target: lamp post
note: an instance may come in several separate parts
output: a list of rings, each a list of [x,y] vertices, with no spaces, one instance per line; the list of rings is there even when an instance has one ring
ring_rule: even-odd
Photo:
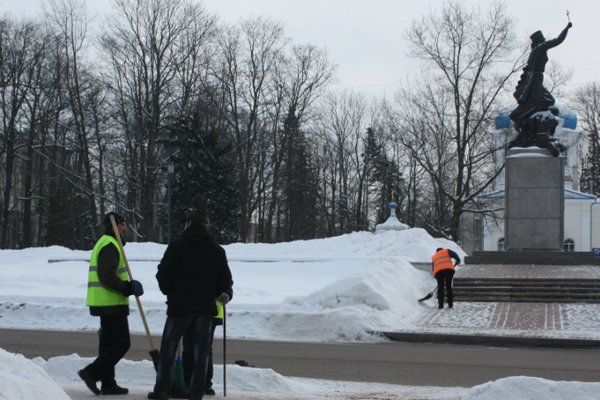
[[[168,176],[168,242],[170,245],[171,239],[171,234],[172,208],[171,195],[172,181],[172,177],[174,173],[174,167],[172,163],[171,156],[171,149],[169,144],[169,153]]]
[[[172,139],[172,126],[167,126],[163,129],[169,134],[169,139],[159,139],[155,140],[155,143],[164,145],[168,143],[168,154],[169,152],[167,168],[168,188],[168,243],[172,242],[171,241],[172,209],[172,200],[171,196],[172,190],[172,178],[175,172],[175,168],[172,162],[172,145],[175,144],[176,145],[180,142]]]

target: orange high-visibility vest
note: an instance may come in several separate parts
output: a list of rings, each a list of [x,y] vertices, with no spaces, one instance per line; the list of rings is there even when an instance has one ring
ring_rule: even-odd
[[[454,265],[447,249],[443,249],[438,252],[432,257],[434,276],[441,270],[449,269],[456,270]]]

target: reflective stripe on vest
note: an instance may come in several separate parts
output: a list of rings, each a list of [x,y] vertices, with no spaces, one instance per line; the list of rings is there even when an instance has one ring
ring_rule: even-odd
[[[123,255],[116,239],[108,235],[103,235],[98,241],[94,247],[91,257],[88,275],[88,285],[86,306],[102,306],[129,305],[129,298],[122,295],[122,294],[106,288],[101,285],[98,275],[98,256],[101,249],[105,246],[111,243],[119,250],[119,264],[116,271],[117,276],[124,281],[128,281],[128,276]]]
[[[456,270],[454,265],[447,249],[443,249],[436,253],[432,258],[433,265],[434,275],[441,270],[449,269]]]
[[[216,301],[216,307],[217,305],[218,314],[213,318],[223,319],[224,317],[224,306],[218,301]]]

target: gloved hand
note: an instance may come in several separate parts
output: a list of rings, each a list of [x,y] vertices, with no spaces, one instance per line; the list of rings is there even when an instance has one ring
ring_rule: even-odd
[[[222,305],[226,305],[230,300],[230,298],[228,294],[226,293],[222,293],[221,295],[216,298],[216,300],[220,302]]]
[[[567,29],[570,29],[573,25],[570,21],[567,26]]]
[[[142,296],[144,293],[143,287],[141,283],[139,281],[135,280],[131,280],[130,282],[132,286],[132,294],[138,297]]]

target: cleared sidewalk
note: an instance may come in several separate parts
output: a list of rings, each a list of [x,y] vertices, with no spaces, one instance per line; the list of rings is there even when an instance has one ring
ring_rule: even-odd
[[[437,300],[434,298],[423,303],[424,312],[409,325],[398,331],[383,333],[390,339],[400,341],[515,346],[590,348],[600,348],[600,303],[567,303],[553,302],[549,303],[511,302],[456,302],[453,309],[445,308],[441,310],[437,308]],[[600,268],[596,266],[553,266],[513,265],[468,265],[457,271],[456,278],[519,279],[555,279],[559,280],[580,279],[598,279],[600,275]]]

